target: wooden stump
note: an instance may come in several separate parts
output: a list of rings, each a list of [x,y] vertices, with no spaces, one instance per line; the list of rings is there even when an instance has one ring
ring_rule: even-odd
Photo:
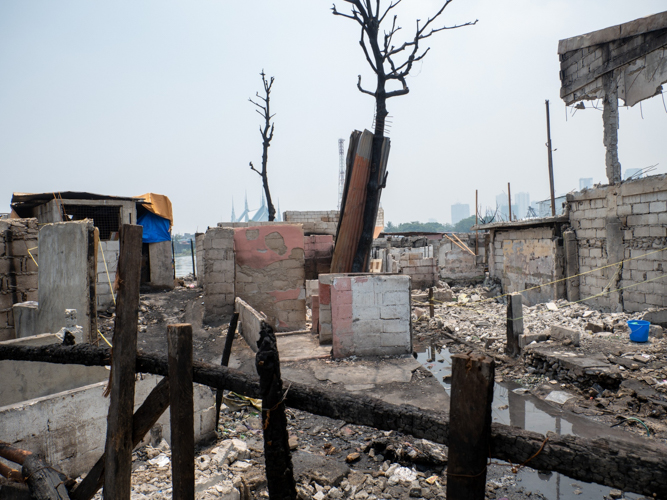
[[[520,353],[519,337],[524,333],[523,324],[522,301],[522,295],[519,293],[514,293],[507,296],[507,340],[505,352],[508,356],[517,357]]]
[[[493,397],[494,371],[494,359],[481,355],[466,355],[458,354],[452,356],[452,373],[449,444],[447,475],[447,500],[484,500],[485,494],[487,460],[490,452],[491,422],[491,405]]]
[[[122,225],[120,233],[120,252],[117,270],[118,289],[110,379],[110,402],[107,425],[104,498],[110,500],[129,500],[131,491],[132,439],[132,425],[134,405],[136,356],[137,352],[137,333],[140,286],[142,235],[143,227],[136,225]]]
[[[172,466],[173,500],[194,500],[195,491],[194,480],[194,412],[193,389],[193,357],[192,326],[188,324],[168,325],[168,361],[170,385],[170,399]]]
[[[262,400],[262,416],[266,472],[270,500],[296,500],[296,494],[295,483],[288,439],[287,422],[285,412],[279,357],[276,342],[276,338],[271,327],[263,322],[260,332],[259,349],[256,355],[256,366],[260,379],[260,392]]]

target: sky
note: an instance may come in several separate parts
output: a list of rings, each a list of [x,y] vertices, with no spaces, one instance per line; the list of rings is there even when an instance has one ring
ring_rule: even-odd
[[[372,74],[359,45],[359,30],[355,22],[331,14],[331,1],[310,0],[192,1],[159,0],[99,2],[79,0],[5,0],[0,3],[0,212],[8,212],[12,192],[80,191],[133,197],[149,191],[167,195],[173,203],[175,233],[202,231],[230,218],[233,202],[239,215],[246,195],[251,210],[260,206],[261,179],[247,164],[261,165],[261,119],[248,99],[261,89],[260,71],[276,77],[270,102],[275,115],[275,134],[269,150],[268,172],[272,197],[281,210],[336,210],[338,199],[338,138],[348,139],[353,130],[373,127],[374,100],[356,90],[357,74],[372,89]],[[544,99],[550,100],[555,188],[557,196],[578,189],[580,177],[606,182],[601,111],[590,108],[572,113],[559,97],[558,41],[666,10],[664,0],[454,0],[439,19],[448,26],[478,19],[477,25],[438,33],[425,42],[430,51],[407,78],[410,94],[388,100],[391,147],[388,182],[381,199],[386,221],[451,221],[451,204],[468,202],[473,213],[477,189],[482,207],[495,207],[495,197],[510,185],[512,193],[529,192],[532,201],[549,198]],[[667,173],[667,109],[659,96],[620,110],[619,157],[623,170],[658,165],[654,173]],[[412,35],[416,19],[425,19],[442,5],[442,0],[405,0],[395,9],[404,37]],[[338,9],[344,12],[348,5],[338,0]]]

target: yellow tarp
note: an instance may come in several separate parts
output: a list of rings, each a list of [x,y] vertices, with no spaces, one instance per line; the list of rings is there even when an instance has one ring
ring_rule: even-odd
[[[170,221],[171,226],[173,227],[173,215],[171,202],[167,196],[153,193],[145,193],[147,194],[135,197],[143,199],[142,205],[151,212]]]

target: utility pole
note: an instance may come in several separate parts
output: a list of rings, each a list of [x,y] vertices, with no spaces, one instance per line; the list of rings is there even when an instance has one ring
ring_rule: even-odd
[[[476,209],[475,218],[475,226],[477,227],[479,224],[478,198],[478,190],[476,190],[476,194],[475,211]],[[475,255],[478,256],[479,254],[478,230],[476,228],[475,233]],[[475,263],[476,265],[477,263],[477,259]]]
[[[550,123],[549,104],[549,100],[545,100],[546,112],[547,136],[548,160],[548,164],[550,185],[551,207],[552,216],[556,215],[555,203],[554,186],[553,166],[552,155],[552,147],[550,135]]]
[[[508,203],[509,219],[510,223],[512,221],[512,217],[511,198],[510,184],[508,181]]]
[[[341,208],[342,200],[345,182],[345,170],[344,147],[344,139],[338,139],[339,153],[339,181],[338,204],[338,209],[340,212]]]

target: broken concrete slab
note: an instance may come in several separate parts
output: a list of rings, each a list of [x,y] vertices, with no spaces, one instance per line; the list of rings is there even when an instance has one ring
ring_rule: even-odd
[[[350,468],[333,457],[312,454],[305,452],[299,451],[292,454],[292,460],[295,478],[301,481],[314,481],[323,486],[338,486],[341,482],[350,472]]]
[[[545,342],[550,337],[546,334],[542,333],[540,334],[523,334],[519,336],[519,345],[520,349],[524,349],[527,346],[533,342],[539,343],[540,342]]]
[[[569,339],[574,346],[580,346],[580,332],[574,330],[569,328],[558,325],[552,325],[550,329],[550,337],[555,340],[563,341]]]
[[[647,321],[654,325],[658,325],[664,328],[667,328],[667,309],[661,309],[663,310],[648,311],[642,316],[642,320]]]
[[[328,381],[332,383],[341,383],[345,385],[346,390],[351,390],[350,387],[359,386],[369,386],[370,389],[375,385],[389,384],[394,382],[407,383],[411,381],[414,371],[422,365],[411,356],[410,357],[387,360],[372,366],[367,365],[355,366],[354,370],[341,370],[333,364],[322,368],[315,373],[315,377],[321,381]]]

